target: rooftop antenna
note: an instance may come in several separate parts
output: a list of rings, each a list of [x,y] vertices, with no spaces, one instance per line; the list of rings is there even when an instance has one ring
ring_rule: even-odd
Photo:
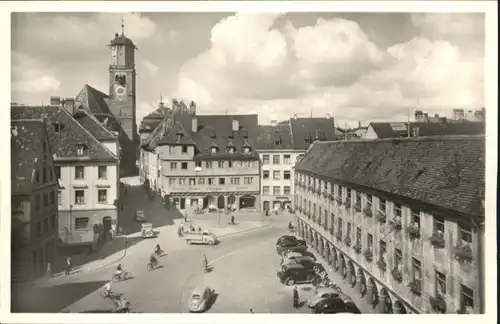
[[[313,114],[312,110],[310,110],[310,118],[312,118],[312,114]]]
[[[161,94],[160,92],[160,102],[163,102],[162,92]]]
[[[124,35],[124,18],[122,15],[122,22],[121,27],[122,31],[122,35]]]

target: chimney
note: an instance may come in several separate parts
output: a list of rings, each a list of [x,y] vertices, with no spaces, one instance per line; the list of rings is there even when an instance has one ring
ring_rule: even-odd
[[[316,129],[316,133],[315,138],[317,141],[319,139],[319,135],[320,135],[319,129]]]
[[[232,122],[232,131],[235,132],[239,131],[239,121],[235,119],[233,119]]]
[[[297,119],[298,118],[298,114],[293,114],[293,119]]]
[[[193,115],[192,118],[192,132],[195,133],[196,133],[198,128],[197,119],[196,115]]]
[[[358,128],[361,128],[361,121],[358,121]]]
[[[64,103],[64,107],[73,117],[75,114],[75,102],[74,98],[65,98]]]
[[[331,114],[329,113],[326,114],[326,119],[330,119],[331,118]]]
[[[165,109],[164,108],[164,102],[162,101],[160,101],[158,105],[158,108],[161,110]]]
[[[191,101],[189,106],[189,110],[192,115],[195,116],[196,114],[196,103],[193,101]]]
[[[58,106],[61,105],[61,98],[56,96],[51,96],[50,99],[50,105],[54,106]]]
[[[277,124],[277,120],[271,120],[270,123],[272,126],[276,126]]]
[[[435,114],[434,116],[435,118],[439,118],[439,114]]]

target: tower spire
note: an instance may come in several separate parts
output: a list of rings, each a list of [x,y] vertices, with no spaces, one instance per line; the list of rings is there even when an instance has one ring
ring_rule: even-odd
[[[122,15],[122,24],[121,25],[122,35],[124,35],[124,18]]]

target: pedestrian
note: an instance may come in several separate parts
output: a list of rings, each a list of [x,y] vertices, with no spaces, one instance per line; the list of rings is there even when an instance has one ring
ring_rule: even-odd
[[[66,270],[66,275],[69,275],[71,270],[72,265],[72,261],[70,256],[68,256],[66,260],[67,265]]]
[[[186,224],[188,216],[187,212],[185,212],[184,217],[184,221]]]
[[[178,236],[179,238],[182,237],[183,233],[182,235],[182,229],[180,226],[177,231]]]
[[[46,273],[46,277],[49,278],[52,276],[51,265],[51,264],[49,261],[47,264]]]
[[[235,217],[233,216],[231,216],[231,224],[235,225],[233,224],[235,224],[234,219],[235,221]]]
[[[202,230],[201,226],[198,226],[198,232],[201,232]]]
[[[298,291],[297,286],[294,286],[293,291],[293,306],[294,308],[298,308],[299,306],[299,295]]]
[[[251,309],[250,307],[249,312],[253,314],[254,312],[252,308]]]

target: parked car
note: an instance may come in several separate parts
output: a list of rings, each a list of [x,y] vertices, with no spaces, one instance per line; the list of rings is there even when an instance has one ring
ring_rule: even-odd
[[[337,297],[333,297],[331,298],[327,298],[319,302],[313,307],[311,309],[311,313],[332,314],[348,313],[353,314],[361,314],[361,312],[352,301],[347,302],[347,303],[343,300]]]
[[[289,252],[285,254],[284,254],[281,261],[281,264],[288,263],[291,261],[295,260],[296,258],[300,258],[304,256],[301,253],[297,252]]]
[[[307,245],[302,241],[285,241],[278,245],[277,246],[276,250],[278,254],[280,254],[285,250],[289,248],[299,246],[303,246],[307,249]]]
[[[337,297],[337,299],[340,295],[339,293],[336,289],[330,288],[317,288],[307,301],[307,305],[310,309],[314,307],[319,303],[325,300],[325,299]]]
[[[200,232],[191,232],[184,234],[184,237],[187,243],[190,244],[196,243],[199,244],[207,244],[212,245],[217,244],[218,240],[217,236],[210,231],[204,231]]]
[[[296,283],[310,283],[317,275],[311,270],[306,268],[299,264],[295,263],[288,264],[284,264],[277,270],[277,275],[281,282],[289,286],[293,285]]]
[[[292,260],[286,261],[289,262],[294,262],[300,264],[305,267],[309,269],[311,269],[319,275],[321,275],[326,274],[326,270],[321,263],[317,263],[309,257],[305,256],[300,256],[302,257],[297,257]]]
[[[197,287],[192,291],[189,302],[189,312],[203,312],[209,308],[214,301],[215,295],[215,290],[207,286],[202,285]]]
[[[281,244],[283,241],[288,240],[288,241],[292,240],[296,240],[297,238],[295,236],[291,235],[283,235],[281,236],[277,239],[276,244],[277,245]]]
[[[288,252],[305,252],[307,251],[307,247],[303,245],[299,245],[295,246],[287,247],[281,249],[281,255],[282,255]]]

